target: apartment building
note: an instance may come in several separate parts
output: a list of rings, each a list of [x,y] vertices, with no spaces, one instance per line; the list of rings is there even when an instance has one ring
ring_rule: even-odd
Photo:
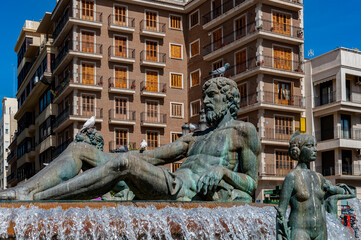
[[[54,123],[49,125],[55,137],[55,156],[65,149],[86,120],[91,116],[96,116],[96,127],[105,139],[105,151],[110,151],[124,144],[136,149],[144,138],[150,149],[169,143],[181,136],[181,126],[186,122],[198,123],[202,104],[201,95],[203,83],[210,78],[209,72],[225,64],[231,64],[225,76],[235,80],[239,86],[242,99],[238,119],[251,122],[257,127],[262,143],[262,163],[260,168],[259,189],[255,196],[257,200],[263,200],[263,190],[272,189],[282,183],[284,176],[295,166],[287,154],[289,139],[295,129],[304,130],[305,105],[304,92],[303,43],[303,0],[224,0],[158,1],[142,0],[138,1],[108,0],[59,0],[52,13],[45,15],[36,32],[51,43],[49,49],[51,86],[49,99]],[[27,111],[23,110],[18,114],[19,120]],[[180,164],[173,164],[170,168],[174,171]],[[41,166],[40,162],[35,164],[35,172]],[[18,44],[25,44],[25,40],[19,39]],[[17,98],[22,100],[21,88]],[[39,81],[44,90],[48,86]],[[32,141],[38,143],[35,134]]]
[[[17,128],[17,123],[14,116],[17,111],[17,98],[8,98],[4,97],[2,101],[2,116],[0,122],[0,147],[1,145],[0,152],[0,189],[7,189],[7,175],[8,165],[7,158],[10,152],[8,148],[12,139]]]
[[[321,173],[334,184],[344,183],[355,189],[358,198],[361,199],[361,108],[361,52],[344,48],[339,48],[309,60],[305,63],[307,102],[307,132],[316,136],[318,149],[318,154],[317,159],[313,166],[316,171]]]

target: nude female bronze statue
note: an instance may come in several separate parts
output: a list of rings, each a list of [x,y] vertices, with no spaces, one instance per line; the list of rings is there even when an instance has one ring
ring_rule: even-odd
[[[316,139],[310,135],[301,135],[297,130],[290,140],[289,154],[292,159],[298,161],[298,165],[287,175],[282,186],[279,205],[277,209],[277,222],[276,224],[277,240],[327,240],[326,213],[323,203],[325,192],[330,195],[341,194],[345,194],[345,190],[339,186],[334,186],[319,173],[310,170],[309,166],[310,162],[315,161],[317,152],[316,145]],[[291,208],[290,216],[287,222],[286,218],[286,211],[289,204]]]
[[[236,120],[240,101],[240,94],[236,83],[232,80],[222,77],[208,80],[203,87],[203,103],[205,108],[207,120],[211,128],[189,134],[168,145],[149,151],[131,151],[123,153],[105,153],[86,143],[74,143],[54,161],[28,181],[20,186],[0,192],[0,199],[15,200],[45,200],[68,199],[91,199],[102,195],[108,192],[121,181],[125,182],[138,199],[149,200],[178,200],[187,201],[198,200],[251,202],[258,183],[258,170],[260,159],[260,144],[255,127],[251,124]],[[185,159],[182,165],[176,172],[172,173],[159,166],[165,164],[174,162]],[[85,167],[94,167],[78,175],[79,171]]]

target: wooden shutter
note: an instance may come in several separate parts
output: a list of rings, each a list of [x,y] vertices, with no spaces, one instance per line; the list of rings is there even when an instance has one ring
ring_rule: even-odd
[[[182,115],[182,104],[180,104],[172,103],[171,106],[171,116],[174,117],[182,117],[183,113]]]
[[[157,54],[158,50],[158,46],[157,42],[147,41],[146,42],[146,60],[153,61],[157,62],[158,60]]]
[[[220,28],[212,33],[213,37],[213,50],[215,50],[219,49],[222,45],[223,44],[222,41],[222,28]]]
[[[224,61],[220,60],[214,63],[213,64],[213,71],[222,67],[223,66],[223,62]]]
[[[194,71],[196,72],[191,73],[192,85],[193,86],[199,85],[200,83],[200,76],[199,71]]]
[[[191,57],[192,57],[199,54],[199,41],[197,41],[191,44]]]
[[[171,87],[180,88],[182,88],[182,75],[178,74],[173,74],[172,72],[171,77]]]
[[[273,12],[273,22],[274,32],[285,35],[291,35],[291,16],[292,15],[283,13],[277,12]]]
[[[127,68],[125,67],[115,67],[115,86],[116,88],[120,88],[127,89]]]
[[[158,132],[147,132],[147,149],[150,150],[154,149],[158,147],[159,147],[159,139]]]
[[[275,117],[275,138],[278,140],[289,140],[293,133],[293,119],[289,117]]]
[[[127,99],[121,98],[116,98],[115,101],[115,116],[114,116],[116,119],[127,120]]]
[[[125,130],[116,129],[115,132],[116,144],[116,148],[118,148],[125,145],[128,145],[128,132]]]
[[[171,28],[177,29],[181,29],[181,18],[180,16],[176,16],[172,15],[171,14],[170,19]]]
[[[247,55],[246,53],[246,49],[236,53],[236,73],[238,74],[243,72],[246,71],[247,66],[246,55]]]
[[[192,104],[192,111],[191,115],[192,114],[191,116],[194,116],[199,114],[200,110],[200,102],[198,101],[194,102]]]
[[[182,135],[183,134],[176,133],[172,133],[171,139],[172,137],[172,142],[174,142],[179,139]]]
[[[147,91],[158,92],[158,72],[152,71],[147,71],[146,74],[146,89]]]
[[[274,46],[274,51],[273,49],[274,55],[274,68],[282,69],[287,70],[292,70],[292,50],[288,48],[278,47],[279,46]]]
[[[191,18],[191,27],[192,27],[199,23],[198,15],[199,13],[197,10],[196,12],[192,14],[190,18]]]
[[[127,47],[126,49],[127,43],[127,38],[125,37],[115,36],[115,56],[120,57],[126,58],[127,56]]]
[[[242,84],[238,86],[238,88],[240,92],[240,97],[241,101],[240,105],[243,106],[247,106],[247,84]]]
[[[158,119],[158,102],[150,101],[148,101],[147,104],[147,119],[145,119],[149,122],[153,122],[155,123],[159,122]]]
[[[82,116],[85,117],[91,117],[91,116],[95,115],[95,97],[92,95],[82,95]]]
[[[95,85],[95,69],[94,64],[87,63],[83,63],[82,66],[82,84],[91,85]]]
[[[287,151],[276,151],[276,175],[279,176],[286,176],[294,167],[294,162],[289,156]]]
[[[179,45],[175,45],[171,44],[171,57],[174,58],[181,59],[182,57],[182,47]]]
[[[148,30],[157,31],[157,13],[148,11],[146,13],[146,29]]]
[[[81,41],[82,47],[82,52],[94,53],[94,46],[95,48],[94,41],[94,34],[93,32],[89,32],[83,31],[82,34],[82,43]]]
[[[127,21],[126,17],[127,15],[126,11],[127,11],[126,7],[120,6],[115,6],[114,13],[115,11],[114,20],[114,24],[122,26],[127,26]]]
[[[235,25],[236,23],[236,39],[239,39],[246,35],[246,17],[244,16],[236,20]]]
[[[82,1],[82,19],[89,20],[93,21],[94,19],[94,3],[93,1],[83,0]]]

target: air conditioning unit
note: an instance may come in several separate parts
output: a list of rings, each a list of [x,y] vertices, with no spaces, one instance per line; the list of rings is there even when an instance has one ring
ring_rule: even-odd
[[[361,76],[356,76],[355,81],[356,86],[357,85],[361,85]]]

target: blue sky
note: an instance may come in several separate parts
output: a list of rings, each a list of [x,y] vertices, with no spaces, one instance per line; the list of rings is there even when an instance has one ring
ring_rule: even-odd
[[[305,41],[305,57],[308,57],[307,53],[310,49],[314,49],[315,57],[338,47],[356,48],[361,49],[361,13],[360,15],[361,4],[360,0],[327,0],[327,4],[325,0],[304,0]],[[46,11],[51,12],[56,4],[56,0],[12,0],[3,2],[3,14],[0,15],[0,20],[3,24],[2,28],[3,36],[0,40],[0,51],[2,55],[0,59],[1,76],[0,99],[4,97],[14,97],[16,92],[14,81],[14,69],[13,65],[17,65],[17,58],[14,49],[17,38],[26,19],[31,20],[40,20]]]

